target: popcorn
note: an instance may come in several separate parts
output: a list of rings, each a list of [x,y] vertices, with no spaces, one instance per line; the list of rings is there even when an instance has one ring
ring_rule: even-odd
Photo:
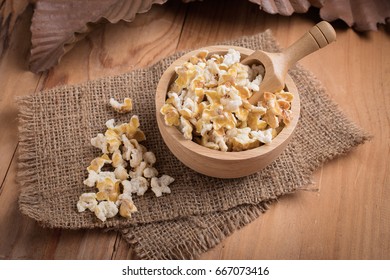
[[[129,98],[125,98],[123,103],[120,103],[113,98],[112,99],[111,97],[109,102],[113,109],[118,112],[121,113],[126,113],[131,111],[133,106],[132,104],[132,100]]]
[[[160,178],[154,177],[151,180],[151,187],[153,192],[155,193],[156,197],[158,197],[162,196],[163,193],[171,193],[171,191],[169,187],[168,187],[174,180],[175,179],[167,175],[162,175]]]
[[[119,185],[120,181],[116,179],[112,180],[112,179],[107,177],[102,180],[97,182],[96,187],[99,191],[96,195],[96,199],[100,201],[101,200],[103,200],[116,201],[120,193],[120,189]]]
[[[281,130],[285,126],[290,124],[292,119],[291,104],[293,97],[293,93],[282,91],[273,93],[265,92],[260,102],[254,106],[248,101],[254,92],[259,91],[265,72],[263,65],[254,65],[250,67],[240,63],[240,53],[232,48],[224,55],[213,54],[208,58],[208,52],[204,49],[189,59],[189,61],[175,68],[177,78],[170,86],[165,103],[160,110],[166,125],[177,127],[182,133],[185,139],[192,140],[208,148],[223,151],[240,151],[254,148],[264,144],[269,144],[272,140]]]
[[[77,206],[78,212],[83,212],[87,209],[94,211],[94,210],[97,205],[96,194],[94,193],[84,193],[79,197],[79,201],[77,202]]]
[[[99,173],[104,165],[107,163],[111,163],[112,162],[106,154],[105,154],[100,157],[96,158],[95,158],[87,168],[88,171],[93,171],[97,173]]]
[[[137,208],[132,199],[132,194],[143,195],[147,192],[152,181],[154,188],[153,192],[157,192],[158,196],[171,192],[168,186],[174,179],[164,174],[159,180],[157,177],[159,173],[157,169],[153,166],[156,162],[156,155],[138,142],[145,140],[145,135],[140,128],[139,116],[133,115],[129,122],[116,125],[114,119],[111,119],[106,122],[107,129],[104,134],[100,133],[95,137],[91,139],[91,144],[103,152],[103,155],[92,160],[90,164],[87,168],[88,176],[83,183],[89,187],[96,187],[97,192],[90,192],[81,194],[77,203],[77,211],[82,212],[88,209],[95,214],[97,218],[104,222],[106,219],[114,217],[118,214],[123,217],[128,219],[132,217],[132,214],[138,212]],[[203,112],[204,106],[197,103],[199,98],[204,98],[202,90],[195,95],[186,97],[172,93],[170,98],[173,105],[166,104],[174,109],[171,110],[176,110],[175,106],[188,110],[189,116],[192,117],[188,120],[183,117],[179,118],[191,130],[188,134],[192,136],[192,126],[194,122],[193,116],[199,113],[199,107]],[[123,104],[121,104],[112,99],[109,103],[119,112],[126,112],[132,108],[131,99],[126,98]],[[187,65],[188,69],[195,71],[190,75],[196,75],[200,71],[198,66]],[[202,79],[199,79],[194,86],[201,86]],[[205,54],[200,54],[197,60],[202,61]],[[191,79],[185,82],[192,82],[192,77],[182,77]],[[102,171],[103,167],[110,171]]]
[[[119,165],[116,169],[115,167],[114,173],[116,178],[122,181],[127,179],[129,177],[129,173],[128,175],[126,168],[122,165]]]
[[[139,196],[142,196],[147,190],[149,186],[149,183],[146,178],[139,176],[138,177],[131,179],[131,181],[126,180],[122,181],[122,186],[123,184],[124,189],[123,193],[125,194],[132,195],[130,194],[135,193]]]
[[[100,149],[103,152],[101,153],[107,154],[108,152],[107,144],[107,140],[105,136],[103,134],[99,133],[96,137],[91,139],[91,142],[92,146],[93,146]]]
[[[115,216],[118,212],[118,208],[116,204],[114,202],[110,201],[102,201],[94,208],[94,212],[97,218],[104,222],[107,218],[111,218]]]
[[[120,203],[119,212],[120,216],[127,218],[131,218],[132,214],[138,211],[137,208],[133,202],[131,198],[131,196],[128,196],[124,194],[123,193],[120,197]]]
[[[112,172],[100,172],[98,173],[92,170],[88,172],[88,178],[83,182],[84,184],[90,187],[94,187],[97,181],[98,182],[102,181],[106,178],[109,178],[113,180],[115,180],[115,174]]]
[[[150,178],[158,176],[158,172],[156,168],[152,167],[146,167],[143,172],[143,176],[146,178]]]

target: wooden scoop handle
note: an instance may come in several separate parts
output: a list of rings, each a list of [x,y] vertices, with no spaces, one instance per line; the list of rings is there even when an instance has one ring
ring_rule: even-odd
[[[307,32],[297,41],[292,45],[283,51],[284,60],[288,66],[287,69],[294,65],[298,61],[304,57],[322,48],[335,41],[336,37],[336,33],[332,26],[326,21],[322,21],[314,26]]]

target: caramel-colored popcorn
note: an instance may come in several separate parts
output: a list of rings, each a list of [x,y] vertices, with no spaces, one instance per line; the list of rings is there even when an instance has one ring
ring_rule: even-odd
[[[127,218],[131,218],[132,214],[138,211],[137,208],[132,200],[131,196],[128,196],[124,194],[123,193],[120,197],[119,202],[120,200],[119,212],[120,216]]]
[[[246,66],[240,63],[240,53],[231,48],[225,55],[214,54],[208,57],[208,51],[201,51],[187,62],[176,68],[177,78],[170,86],[165,104],[160,111],[164,116],[166,125],[177,127],[182,133],[185,139],[192,140],[199,144],[209,148],[224,151],[239,151],[257,147],[262,144],[269,144],[275,136],[285,125],[289,125],[292,119],[291,108],[291,102],[293,98],[293,93],[282,91],[273,93],[265,92],[260,101],[256,106],[249,103],[249,99],[254,93],[259,91],[265,72],[263,65]],[[244,129],[245,133],[241,132],[234,136],[227,132],[233,129]]]
[[[100,200],[105,200],[116,201],[120,193],[120,188],[119,183],[120,185],[120,180],[113,180],[110,178],[105,178],[104,180],[100,181],[97,182],[96,187],[99,191],[96,195],[97,200],[102,201]]]
[[[87,167],[87,169],[90,173],[90,171],[94,171],[97,173],[99,173],[104,165],[112,162],[108,156],[109,155],[105,154],[100,157],[93,159],[90,165],[90,166]]]
[[[127,113],[131,111],[133,107],[132,100],[129,98],[125,98],[123,103],[120,103],[113,98],[111,98],[109,102],[110,102],[110,104],[114,110],[120,113]]]

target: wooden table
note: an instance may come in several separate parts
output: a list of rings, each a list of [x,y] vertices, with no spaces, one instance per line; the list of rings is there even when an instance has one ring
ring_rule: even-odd
[[[375,137],[371,140],[343,157],[331,161],[315,172],[313,185],[308,186],[308,190],[281,198],[267,213],[249,225],[235,233],[213,249],[201,255],[201,259],[390,259],[390,89],[390,39],[384,30],[360,34],[337,23],[337,42],[322,50],[302,60],[301,64],[314,73],[323,83],[331,97],[350,118]],[[22,215],[18,209],[19,186],[16,181],[18,145],[18,111],[13,98],[64,84],[74,84],[105,76],[118,74],[149,65],[179,50],[200,47],[220,41],[258,33],[270,28],[282,47],[288,46],[319,19],[309,15],[295,15],[291,17],[268,15],[258,10],[258,6],[245,1],[219,1],[185,4],[178,1],[170,1],[163,6],[154,6],[148,13],[137,16],[134,22],[100,25],[64,57],[59,65],[47,72],[39,75],[29,72],[27,63],[29,51],[29,25],[31,11],[24,14],[17,24],[8,48],[0,59],[0,259],[133,259],[137,257],[118,233],[95,230],[84,230],[76,231],[43,229],[33,220]],[[291,238],[284,238],[286,231]]]

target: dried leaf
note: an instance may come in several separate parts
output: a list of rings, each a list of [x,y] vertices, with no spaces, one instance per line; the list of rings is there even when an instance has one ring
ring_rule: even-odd
[[[339,19],[343,20],[348,26],[360,31],[377,30],[377,24],[386,24],[386,20],[390,18],[390,1],[386,0],[371,0],[373,1],[360,0],[350,1],[346,0],[342,1],[338,0],[326,0],[320,11],[321,18],[328,21]]]
[[[29,0],[0,0],[0,56],[6,47],[9,37],[13,30],[16,22],[17,18],[23,13],[30,2]]]
[[[48,69],[57,64],[60,59],[76,42],[85,37],[91,28],[88,24],[100,22],[104,18],[113,24],[121,20],[132,22],[136,14],[146,12],[151,8],[152,4],[163,4],[168,0],[99,0],[91,1],[79,0],[75,1],[63,0],[41,0],[37,2],[32,21],[31,29],[32,33],[32,45],[30,61],[30,69],[34,72],[40,72]]]
[[[249,0],[250,2],[255,3],[259,5],[261,9],[268,13],[273,14],[279,14],[285,16],[289,16],[295,13],[306,13],[310,7],[310,6],[321,7],[325,0]]]

